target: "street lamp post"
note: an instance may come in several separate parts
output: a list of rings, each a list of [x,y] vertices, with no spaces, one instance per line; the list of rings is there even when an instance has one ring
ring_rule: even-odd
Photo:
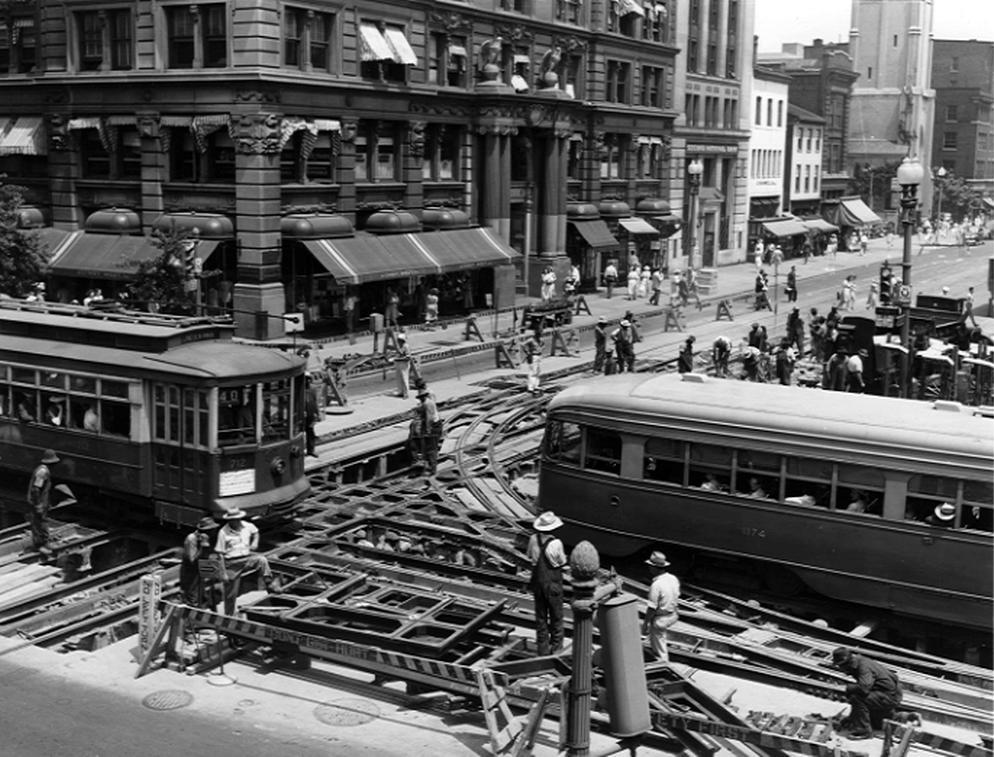
[[[935,221],[936,227],[935,231],[936,235],[937,240],[939,228],[942,222],[942,203],[944,191],[944,183],[947,172],[944,167],[940,167],[936,173],[938,189],[938,206],[937,217]]]
[[[917,205],[917,191],[923,177],[923,168],[918,160],[905,157],[897,171],[897,180],[901,190],[900,202],[904,235],[903,242],[901,290],[899,294],[900,302],[904,310],[901,331],[901,345],[907,350],[902,368],[902,396],[909,397],[910,351],[911,272],[912,233],[915,220],[914,216]]]
[[[699,159],[695,159],[686,167],[689,182],[690,204],[690,223],[689,246],[687,253],[688,269],[695,269],[695,260],[698,244],[697,233],[699,206],[699,196],[703,164]]]

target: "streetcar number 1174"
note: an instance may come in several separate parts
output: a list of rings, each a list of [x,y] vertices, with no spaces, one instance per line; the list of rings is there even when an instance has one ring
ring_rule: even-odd
[[[765,529],[761,529],[752,527],[741,527],[741,533],[746,536],[752,537],[765,538],[766,534]]]

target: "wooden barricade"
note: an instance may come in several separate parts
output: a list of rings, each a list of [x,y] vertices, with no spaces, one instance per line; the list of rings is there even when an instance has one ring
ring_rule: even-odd
[[[726,319],[730,321],[734,321],[734,316],[732,310],[732,301],[726,298],[719,301],[717,305],[715,321]]]
[[[463,338],[466,342],[472,339],[478,339],[482,344],[485,340],[477,323],[475,315],[468,315],[466,321]]]

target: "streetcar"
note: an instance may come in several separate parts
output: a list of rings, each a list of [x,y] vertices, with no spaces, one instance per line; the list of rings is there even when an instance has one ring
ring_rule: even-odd
[[[683,375],[618,375],[568,388],[550,402],[543,444],[539,486],[539,507],[553,510],[566,521],[564,536],[571,544],[587,538],[603,553],[620,557],[638,554],[659,543],[684,547],[693,555],[708,553],[739,571],[753,567],[769,589],[783,593],[802,591],[804,584],[822,595],[910,615],[990,630],[994,613],[992,604],[994,496],[994,422],[950,401],[933,403]]]
[[[206,514],[219,515],[236,508],[263,519],[285,516],[309,487],[305,474],[304,407],[305,359],[293,353],[234,341],[231,321],[0,299],[0,464],[9,483],[26,477],[49,448],[62,459],[52,470],[55,482],[68,484],[76,498],[102,508],[143,508],[163,522],[191,525]]]

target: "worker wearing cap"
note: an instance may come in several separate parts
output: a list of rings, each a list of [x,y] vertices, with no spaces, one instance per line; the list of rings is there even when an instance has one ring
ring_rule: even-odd
[[[593,369],[594,373],[599,374],[603,372],[605,363],[607,343],[607,318],[600,316],[594,329],[594,341],[595,353],[593,365]]]
[[[563,526],[563,521],[551,510],[540,514],[533,522],[534,533],[530,537],[527,549],[527,556],[533,567],[529,585],[533,594],[536,622],[536,642],[539,656],[546,656],[559,650],[563,642],[563,569],[566,565],[567,559],[562,541],[552,533]]]
[[[851,709],[850,715],[840,723],[840,728],[847,731],[850,739],[871,738],[873,730],[881,728],[885,719],[893,718],[902,698],[901,688],[897,675],[885,666],[845,647],[837,647],[832,654],[832,665],[855,678],[855,683],[847,684],[845,690]]]
[[[399,332],[397,335],[397,354],[393,359],[397,388],[397,396],[405,399],[409,398],[410,375],[411,369],[411,356],[410,349],[407,343],[407,337],[405,332]]]
[[[614,343],[619,372],[623,372],[627,369],[630,372],[634,372],[634,336],[630,321],[623,318],[618,327],[612,334],[612,339]]]
[[[671,564],[662,551],[653,551],[645,562],[653,576],[648,595],[648,605],[642,632],[649,637],[650,649],[657,660],[668,663],[667,630],[678,620],[678,602],[680,594],[680,584],[678,579],[667,570]]]
[[[203,517],[198,521],[196,530],[187,535],[183,542],[179,581],[183,602],[190,607],[203,607],[204,598],[203,585],[199,565],[200,559],[208,557],[211,551],[212,540],[211,535],[218,527],[218,523],[209,517]]]
[[[44,553],[49,552],[48,545],[50,536],[47,522],[52,486],[52,474],[49,466],[59,463],[60,459],[52,449],[46,449],[39,464],[32,473],[27,493],[27,500],[30,507],[30,523],[33,548],[39,552]]]
[[[225,614],[233,614],[239,579],[243,576],[257,571],[268,592],[278,591],[279,587],[272,573],[266,557],[256,553],[259,543],[259,530],[253,523],[245,521],[246,513],[239,508],[223,513],[224,526],[218,532],[214,550],[223,560],[225,591]]]
[[[421,433],[421,449],[424,462],[424,475],[433,475],[437,469],[438,453],[443,432],[443,425],[434,396],[425,383],[420,383],[417,396],[420,403],[416,410],[416,420],[418,421]]]

